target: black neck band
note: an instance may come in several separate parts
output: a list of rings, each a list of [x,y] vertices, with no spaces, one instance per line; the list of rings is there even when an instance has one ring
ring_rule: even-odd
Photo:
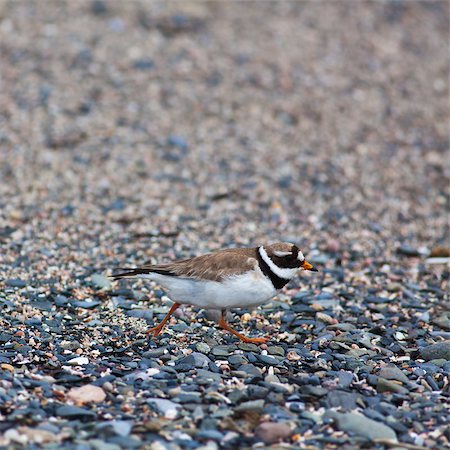
[[[279,290],[280,289],[284,287],[290,280],[290,279],[281,278],[272,271],[267,263],[265,262],[260,253],[259,248],[257,249],[258,263],[260,268],[264,275],[266,275],[271,281],[275,289]]]

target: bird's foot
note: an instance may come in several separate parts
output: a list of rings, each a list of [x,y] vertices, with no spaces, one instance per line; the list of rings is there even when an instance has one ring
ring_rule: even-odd
[[[154,327],[153,327],[146,331],[146,334],[152,334],[155,339],[161,332],[164,327],[164,324],[160,324]]]
[[[244,336],[240,337],[240,338],[243,342],[247,343],[262,344],[267,343],[270,339],[270,337],[262,337],[252,338]]]

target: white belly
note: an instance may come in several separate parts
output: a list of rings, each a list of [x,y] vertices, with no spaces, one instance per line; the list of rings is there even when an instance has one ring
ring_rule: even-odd
[[[190,279],[166,276],[157,274],[141,275],[142,278],[150,279],[156,282],[166,290],[169,297],[175,302],[192,305],[206,309],[224,309],[244,307],[254,307],[265,303],[277,293],[270,280],[261,273],[254,272],[248,274],[231,277],[221,282],[206,280],[194,280]]]

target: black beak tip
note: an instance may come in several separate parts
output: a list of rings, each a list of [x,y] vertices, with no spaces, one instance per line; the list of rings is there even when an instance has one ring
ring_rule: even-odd
[[[313,268],[310,269],[310,271],[315,272],[319,272],[319,270],[318,269],[313,267]]]

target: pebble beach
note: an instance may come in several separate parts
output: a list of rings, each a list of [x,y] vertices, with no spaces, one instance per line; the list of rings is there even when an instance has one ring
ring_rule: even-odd
[[[444,449],[450,446],[449,177],[449,3],[445,1],[169,1],[59,1],[31,2],[2,0],[0,10],[0,449],[95,450],[343,449],[408,450]],[[277,241],[295,242],[319,272],[301,274],[268,303],[255,310],[233,310],[228,313],[230,325],[249,336],[271,336],[268,344],[245,344],[218,327],[216,312],[181,307],[157,340],[145,333],[165,316],[172,303],[160,286],[141,280],[111,280],[114,269],[187,258],[223,248],[254,246]]]

